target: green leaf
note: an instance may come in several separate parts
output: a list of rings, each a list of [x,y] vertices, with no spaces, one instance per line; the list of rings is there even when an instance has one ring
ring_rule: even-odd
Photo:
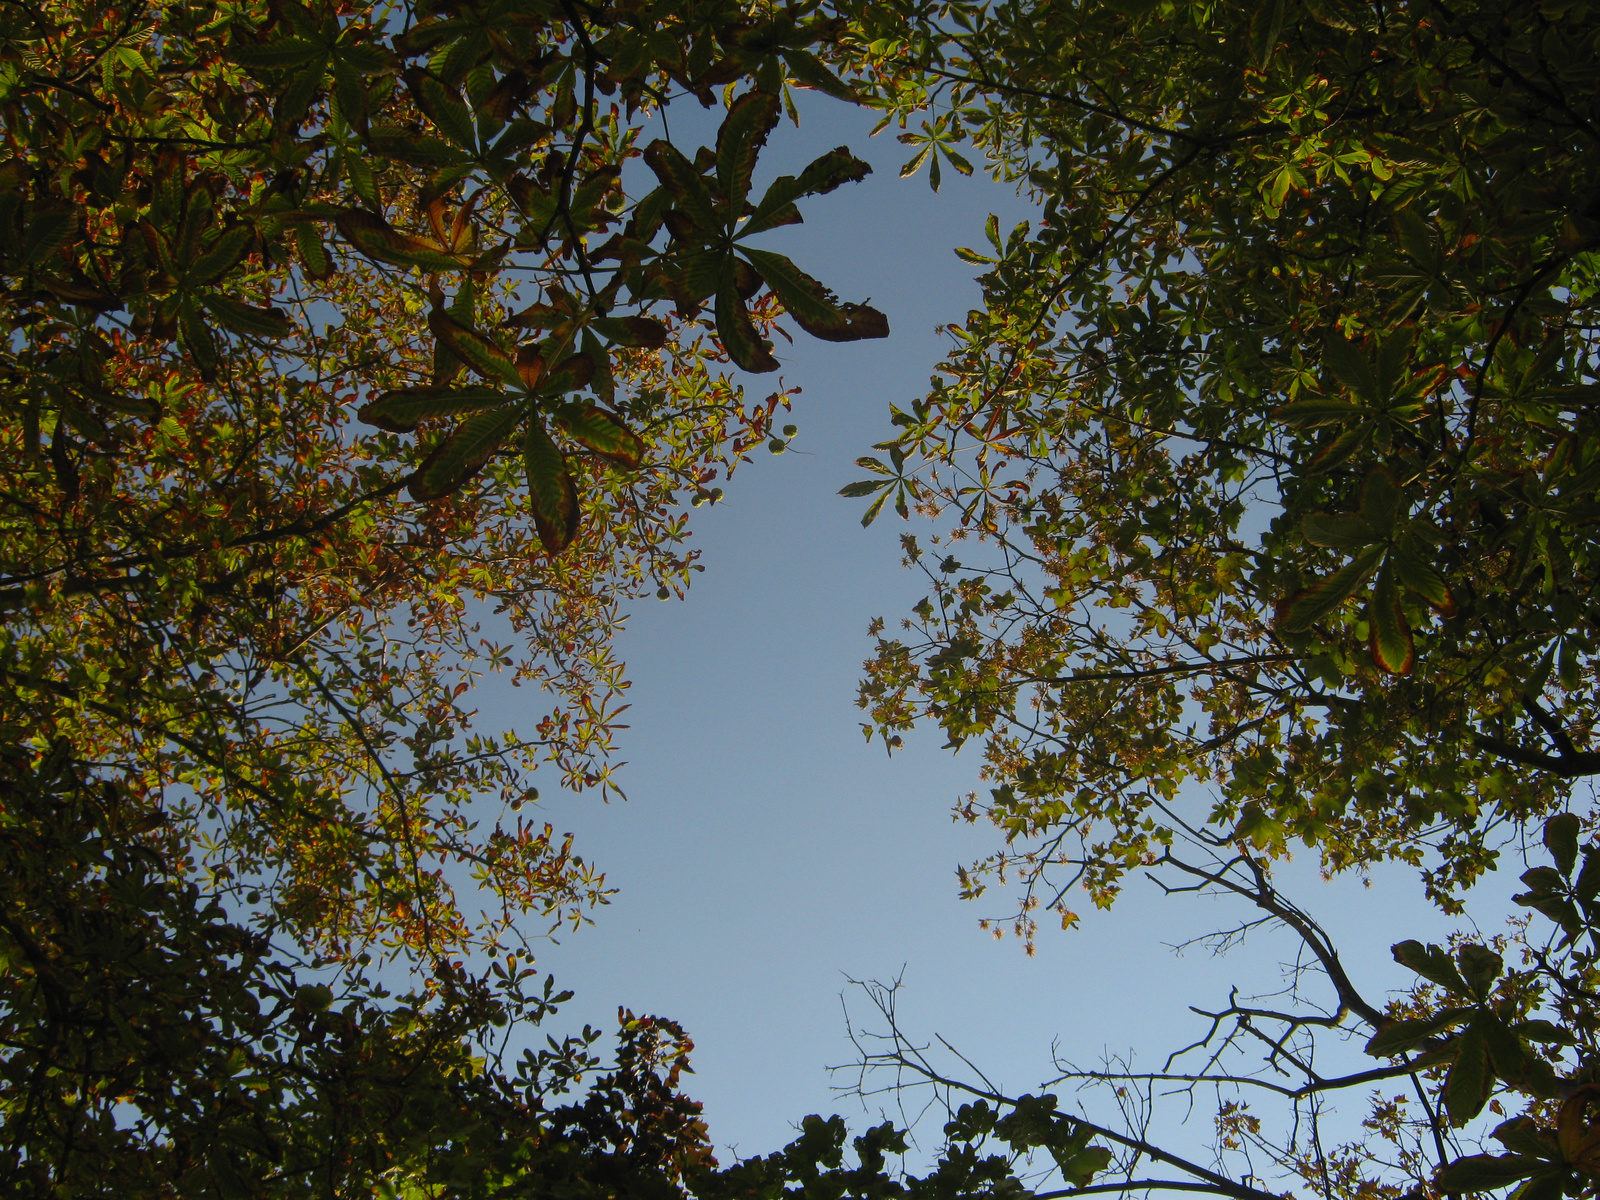
[[[1365,1046],[1366,1053],[1376,1057],[1402,1057],[1420,1044],[1452,1026],[1470,1018],[1478,1010],[1466,1007],[1452,1007],[1428,1017],[1387,1023]]]
[[[311,279],[321,280],[328,278],[332,273],[332,261],[316,227],[306,222],[295,227],[294,237],[302,268]]]
[[[714,203],[701,175],[683,154],[668,142],[658,139],[647,146],[642,157],[674,200],[676,209],[683,213],[705,234],[709,235],[720,229],[724,223],[717,215]]]
[[[849,498],[857,498],[872,494],[880,489],[891,486],[895,482],[891,479],[877,479],[860,481],[847,485],[839,490],[837,494]]]
[[[201,296],[201,302],[218,322],[235,333],[272,339],[286,338],[293,329],[286,312],[278,308],[248,305],[221,294],[211,293]]]
[[[1105,1169],[1113,1159],[1112,1150],[1103,1147],[1091,1146],[1079,1150],[1069,1156],[1058,1155],[1052,1146],[1052,1154],[1064,1180],[1071,1187],[1086,1187],[1096,1175]]]
[[[886,489],[868,508],[863,515],[860,522],[863,527],[867,527],[871,525],[879,514],[885,503],[894,492]]]
[[[209,283],[227,273],[243,256],[252,236],[250,228],[243,226],[236,226],[222,234],[209,250],[189,265],[184,274],[186,284],[193,285]]]
[[[1361,349],[1356,343],[1337,336],[1329,340],[1324,349],[1323,364],[1337,380],[1358,397],[1370,404],[1378,403],[1378,386],[1368,361]]]
[[[441,132],[455,144],[469,151],[476,149],[476,132],[470,108],[438,80],[420,72],[407,71],[407,80],[419,106]]]
[[[1343,515],[1335,516],[1323,513],[1312,513],[1303,518],[1301,525],[1302,533],[1311,544],[1325,547],[1354,550],[1364,548],[1377,539],[1371,527],[1361,517],[1354,515]]]
[[[717,141],[717,176],[724,196],[734,214],[742,212],[758,157],[779,117],[779,97],[768,93],[755,91],[746,93],[732,105],[718,132]]]
[[[326,47],[305,38],[296,37],[265,44],[235,43],[227,48],[227,58],[245,67],[258,70],[278,70],[294,68],[317,62],[327,55]]]
[[[418,501],[436,500],[454,493],[476,475],[513,432],[525,416],[521,405],[507,404],[464,420],[428,457],[412,478],[409,488],[411,496]]]
[[[1450,1068],[1443,1090],[1445,1108],[1453,1124],[1460,1127],[1477,1115],[1488,1101],[1492,1082],[1484,1033],[1476,1020],[1460,1035],[1454,1061]]]
[[[1320,450],[1314,457],[1306,472],[1309,477],[1329,472],[1343,464],[1370,441],[1373,433],[1373,425],[1369,422],[1344,431]]]
[[[343,154],[344,167],[352,188],[360,199],[374,210],[382,208],[382,202],[378,191],[375,174],[362,153],[352,147],[346,149]]]
[[[523,443],[524,462],[535,526],[546,552],[553,557],[568,547],[577,534],[581,515],[576,487],[563,455],[535,416],[530,422]]]
[[[1320,582],[1287,598],[1279,605],[1275,623],[1282,632],[1303,632],[1318,620],[1339,607],[1359,588],[1377,566],[1383,555],[1383,549],[1379,547],[1370,550]]]
[[[1486,946],[1474,943],[1467,943],[1458,950],[1457,961],[1463,977],[1476,997],[1481,1001],[1487,997],[1494,981],[1499,977],[1503,969],[1502,957]]]
[[[760,336],[754,325],[744,301],[739,295],[731,277],[717,290],[715,306],[716,329],[718,337],[729,356],[740,368],[755,373],[764,373],[778,370],[780,364],[772,355],[767,344]]]
[[[492,381],[499,381],[519,390],[524,386],[522,378],[513,360],[506,350],[443,310],[436,308],[429,313],[428,324],[435,337],[447,347],[449,351],[481,376]]]
[[[341,208],[334,217],[334,223],[343,237],[366,257],[380,263],[434,270],[459,270],[466,264],[466,260],[446,252],[431,242],[395,230],[385,219],[375,213],[353,208]]]
[[[1433,567],[1409,552],[1396,550],[1389,555],[1389,563],[1393,566],[1399,584],[1445,616],[1453,616],[1456,611],[1456,604],[1452,594],[1443,579]]]
[[[1273,409],[1273,417],[1295,428],[1314,428],[1331,424],[1340,424],[1364,418],[1370,414],[1365,406],[1347,401],[1318,397],[1293,402]]]
[[[441,417],[458,416],[498,406],[512,398],[504,392],[488,388],[468,388],[423,387],[387,391],[357,411],[360,419],[379,428],[398,433],[413,432],[422,420]]]
[[[1394,529],[1401,505],[1402,495],[1398,482],[1393,474],[1388,468],[1380,466],[1369,472],[1363,482],[1360,507],[1361,515],[1381,537],[1387,537]]]
[[[467,160],[462,151],[451,143],[440,138],[416,134],[402,128],[373,125],[368,132],[367,140],[377,154],[409,164],[424,167],[452,167],[464,164]]]
[[[889,332],[887,319],[881,312],[866,305],[839,303],[832,293],[818,281],[801,271],[786,256],[745,247],[744,254],[787,311],[806,332],[822,340],[841,342],[887,337]]]
[[[341,56],[335,59],[333,65],[334,88],[340,112],[351,127],[359,130],[367,128],[368,111],[367,94],[362,73],[356,64]]]
[[[857,98],[851,88],[837,77],[829,68],[813,55],[803,50],[786,48],[781,54],[793,80],[803,87],[821,91],[842,100],[852,101]]]
[[[1495,1190],[1549,1168],[1549,1164],[1539,1159],[1517,1154],[1496,1156],[1479,1154],[1456,1160],[1438,1171],[1434,1182],[1442,1194],[1480,1192]]]
[[[293,77],[288,86],[279,92],[274,107],[274,121],[279,127],[292,126],[303,118],[322,85],[324,80],[327,58],[323,55],[313,60]]]
[[[779,176],[770,186],[747,223],[742,227],[741,235],[747,235],[799,220],[792,202],[805,196],[825,194],[848,182],[856,182],[872,172],[870,165],[854,157],[847,147],[841,146],[815,159],[797,176]]]
[[[1470,990],[1459,974],[1453,961],[1446,951],[1435,945],[1425,945],[1415,940],[1408,940],[1391,946],[1391,952],[1396,962],[1451,992],[1464,997],[1471,996]]]
[[[1559,870],[1563,876],[1570,877],[1577,860],[1581,822],[1576,814],[1567,812],[1554,815],[1546,821],[1543,830],[1543,843],[1554,859]]]
[[[1379,574],[1369,605],[1369,650],[1376,665],[1391,674],[1402,675],[1409,673],[1415,661],[1414,641],[1401,605],[1392,567],[1386,563]]]
[[[1284,18],[1285,0],[1266,0],[1256,6],[1249,24],[1249,34],[1251,55],[1256,67],[1264,69],[1269,65],[1279,40]]]
[[[554,414],[556,421],[568,436],[615,465],[632,470],[640,466],[646,452],[646,445],[626,424],[620,416],[596,405],[573,403],[560,406]]]

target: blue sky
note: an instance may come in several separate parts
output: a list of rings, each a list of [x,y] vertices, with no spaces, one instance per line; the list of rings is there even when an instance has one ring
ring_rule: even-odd
[[[1219,961],[1198,948],[1176,957],[1168,946],[1221,925],[1238,913],[1136,887],[1111,914],[1089,913],[1081,931],[1045,934],[1031,960],[1016,941],[995,942],[977,928],[978,917],[1005,912],[958,901],[953,868],[992,847],[994,832],[951,825],[950,803],[977,786],[977,753],[950,754],[935,736],[913,737],[893,759],[863,740],[853,694],[873,615],[894,620],[921,596],[916,576],[898,567],[900,522],[890,513],[863,531],[860,502],[834,494],[863,473],[852,462],[889,434],[888,405],[921,395],[942,348],[935,326],[964,317],[979,293],[952,246],[980,244],[989,211],[1007,228],[1027,212],[1007,187],[947,174],[942,193],[896,175],[907,154],[888,132],[868,141],[871,116],[813,97],[799,131],[784,123],[768,145],[766,174],[789,170],[843,142],[878,168],[868,180],[805,205],[805,225],[775,234],[772,243],[849,300],[870,299],[891,317],[889,340],[830,346],[804,337],[777,346],[785,381],[803,387],[792,420],[802,429],[792,452],[739,469],[719,506],[698,510],[694,534],[707,568],[686,601],[641,605],[620,641],[633,678],[631,728],[621,737],[626,804],[547,793],[544,812],[621,891],[592,927],[564,936],[539,964],[577,992],[566,1019],[608,1027],[618,1004],[682,1020],[698,1044],[689,1090],[705,1103],[714,1142],[747,1155],[779,1148],[805,1113],[839,1111],[864,1125],[861,1103],[835,1094],[826,1066],[852,1060],[840,998],[848,978],[904,978],[902,1017],[919,1035],[944,1034],[1006,1089],[1026,1090],[1048,1071],[1052,1045],[1084,1063],[1134,1046],[1150,1062],[1199,1032],[1188,1004],[1221,1002],[1231,982],[1259,992],[1277,986],[1282,939]],[[1386,951],[1400,937],[1440,937],[1450,926],[1421,902],[1412,872],[1382,874],[1369,892],[1353,879],[1326,885],[1298,865],[1286,872],[1293,894],[1351,942],[1351,973],[1375,995],[1408,982]],[[1510,884],[1496,879],[1483,887],[1486,913],[1504,912]],[[485,696],[484,726],[515,721]]]

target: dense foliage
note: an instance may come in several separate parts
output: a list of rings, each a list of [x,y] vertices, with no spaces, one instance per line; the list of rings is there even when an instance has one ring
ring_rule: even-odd
[[[1122,876],[1188,829],[1280,854],[1299,838],[1334,871],[1393,857],[1427,865],[1430,892],[1448,907],[1522,823],[1561,809],[1600,760],[1589,739],[1596,715],[1597,288],[1600,204],[1599,10],[1586,2],[1197,2],[964,4],[893,1],[858,5],[859,63],[888,119],[906,125],[920,161],[956,163],[968,141],[1040,205],[1039,218],[958,253],[983,267],[984,305],[959,326],[930,393],[894,414],[901,433],[853,489],[947,519],[947,536],[905,543],[931,585],[904,632],[883,635],[861,698],[886,739],[924,718],[984,747],[992,794],[961,809],[1002,829],[1007,844],[966,878],[974,895],[997,873],[1021,882],[1020,933],[1046,909],[1070,925],[1074,884],[1108,904]]]
[[[530,913],[570,921],[604,895],[601,879],[553,832],[516,815],[538,761],[553,760],[568,787],[610,786],[606,759],[624,680],[609,645],[626,597],[683,586],[690,569],[681,498],[716,498],[712,482],[773,431],[782,393],[753,406],[711,365],[723,352],[749,371],[775,368],[760,334],[784,307],[818,336],[847,339],[886,333],[880,314],[839,302],[786,258],[734,241],[801,218],[794,201],[860,177],[867,168],[840,149],[749,199],[751,173],[791,80],[841,88],[805,48],[834,28],[812,5],[768,13],[667,3],[593,11],[531,1],[483,6],[57,4],[17,11],[0,50],[0,275],[12,338],[0,356],[6,399],[0,455],[0,593],[10,612],[0,648],[0,710],[41,751],[58,738],[189,832],[196,865],[237,896],[256,890],[311,946],[342,959],[376,945],[439,957],[464,944],[494,945]],[[533,728],[503,732],[472,728],[471,684],[496,670],[554,693],[556,708]],[[716,88],[730,103],[714,149],[636,144],[669,93],[713,103]],[[466,918],[453,890],[466,876],[491,899],[484,921]],[[641,155],[660,185],[630,199],[621,167]]]
[[[1584,1],[1362,4],[1344,0],[790,4],[540,0],[116,5],[78,0],[10,9],[0,63],[0,515],[0,1181],[19,1194],[932,1200],[1174,1190],[1270,1200],[1281,1186],[1364,1200],[1521,1188],[1522,1200],[1591,1195],[1598,1179],[1600,848],[1585,845],[1573,784],[1600,772],[1595,723],[1596,280],[1600,233],[1600,12]],[[751,179],[795,85],[876,104],[915,149],[906,171],[972,170],[963,142],[1041,204],[1041,218],[958,253],[983,269],[984,306],[951,330],[952,354],[850,493],[952,523],[905,548],[932,583],[903,635],[882,638],[861,699],[887,741],[924,718],[985,745],[993,796],[960,811],[998,824],[1006,845],[964,878],[969,895],[1016,871],[1024,936],[1080,882],[1103,905],[1136,866],[1178,891],[1228,895],[1299,939],[1290,991],[1209,1011],[1196,1069],[1062,1068],[1057,1085],[1109,1089],[1107,1117],[945,1072],[895,1024],[864,1048],[862,1091],[927,1082],[949,1120],[927,1173],[900,1170],[909,1134],[883,1123],[852,1143],[840,1119],[808,1118],[787,1150],[718,1168],[696,1105],[679,1093],[690,1043],[672,1022],[626,1014],[611,1068],[585,1033],[517,1055],[565,996],[535,975],[526,942],[605,898],[603,877],[524,811],[535,767],[552,761],[568,787],[613,788],[607,758],[626,680],[609,644],[629,598],[682,588],[695,566],[679,501],[716,499],[716,481],[775,431],[785,392],[751,405],[718,364],[769,373],[778,318],[829,341],[886,335],[882,313],[839,300],[787,258],[747,243],[868,168],[841,147],[755,195]],[[1423,982],[1388,1004],[1358,993],[1323,928],[1276,891],[1271,866],[1298,837],[1333,871],[1395,857],[1422,864],[1445,906],[1537,822],[1553,865],[1531,868],[1520,902],[1538,914],[1503,938],[1393,948]],[[1141,1110],[1170,1089],[1217,1098],[1213,1160],[1164,1143]],[[472,689],[498,671],[554,697],[535,729],[477,730]],[[1354,1141],[1323,1144],[1329,1096],[1405,1080],[1418,1103],[1380,1092]],[[674,145],[661,110],[677,96],[722,109],[713,147]]]
[[[50,1194],[364,1194],[371,1186],[491,1188],[544,1173],[525,1146],[554,1146],[550,1169],[582,1194],[632,1190],[624,1113],[655,1075],[589,1088],[594,1154],[569,1162],[581,1123],[542,1115],[535,1082],[483,1061],[498,1022],[532,1023],[553,993],[523,999],[532,941],[605,899],[604,878],[525,808],[543,763],[571,789],[613,789],[608,758],[626,681],[611,644],[628,599],[683,590],[695,565],[682,504],[717,499],[716,481],[762,442],[782,448],[784,391],[752,404],[717,365],[774,371],[767,340],[779,315],[833,341],[885,335],[882,314],[840,301],[792,262],[744,240],[802,218],[795,203],[860,178],[868,169],[842,148],[750,195],[756,160],[795,84],[843,91],[808,48],[838,28],[816,5],[621,4],[106,3],[71,0],[9,8],[0,47],[0,404],[0,754],[3,758],[5,1122],[9,1182]],[[472,687],[493,672],[550,694],[550,709],[515,731],[477,729]],[[675,146],[659,112],[676,95],[727,108],[713,147]],[[702,1146],[687,1116],[641,1170],[663,1187]],[[650,1063],[683,1062],[669,1027],[647,1023],[625,1034]],[[582,1044],[551,1047],[559,1084],[595,1064]],[[662,1103],[682,1114],[674,1067],[659,1078]]]

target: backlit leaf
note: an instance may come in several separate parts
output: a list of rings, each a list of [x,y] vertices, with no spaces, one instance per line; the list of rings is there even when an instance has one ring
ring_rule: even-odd
[[[1369,650],[1375,663],[1390,674],[1401,675],[1410,673],[1415,657],[1413,638],[1401,605],[1392,567],[1386,564],[1379,573],[1369,607]]]
[[[459,416],[504,404],[511,398],[504,392],[488,388],[463,388],[425,387],[388,391],[362,407],[357,414],[362,420],[379,428],[398,433],[411,433],[422,420],[450,416]]]
[[[525,415],[520,405],[508,404],[468,418],[460,424],[428,458],[413,477],[409,486],[410,496],[419,501],[432,501],[452,494],[473,478],[510,437]]]
[[[563,455],[536,418],[530,421],[523,442],[524,463],[535,526],[546,552],[552,556],[561,554],[577,535],[581,515],[576,487]]]
[[[645,443],[625,423],[620,416],[598,406],[573,403],[559,407],[554,414],[555,421],[568,436],[615,465],[629,469],[639,468],[646,451]]]
[[[739,297],[731,278],[719,288],[716,295],[715,310],[717,335],[728,355],[742,369],[755,373],[764,373],[777,370],[780,365],[756,329],[744,301]]]
[[[1335,610],[1355,593],[1377,566],[1383,555],[1383,547],[1378,547],[1368,551],[1318,583],[1293,595],[1280,603],[1275,623],[1283,632],[1300,632],[1308,629],[1323,616]]]
[[[823,340],[839,342],[887,337],[889,333],[887,318],[877,310],[865,305],[841,303],[818,281],[801,271],[786,256],[745,247],[744,253],[787,311],[806,332]]]

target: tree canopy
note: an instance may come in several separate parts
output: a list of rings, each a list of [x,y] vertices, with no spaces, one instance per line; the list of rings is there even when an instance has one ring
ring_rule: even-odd
[[[1032,931],[1039,904],[1070,924],[1073,883],[1108,903],[1126,869],[1156,857],[1179,829],[1280,854],[1297,838],[1337,871],[1395,857],[1427,865],[1429,891],[1448,907],[1519,824],[1558,810],[1600,763],[1588,741],[1595,718],[1594,554],[1596,249],[1600,244],[1600,103],[1590,73],[1600,22],[1585,3],[1174,3],[1053,5],[860,4],[857,61],[873,77],[876,101],[920,148],[912,162],[955,162],[967,142],[1040,204],[1039,218],[958,253],[983,269],[984,306],[950,329],[951,350],[926,396],[895,410],[899,433],[853,489],[947,520],[947,537],[905,543],[931,586],[905,631],[883,635],[862,691],[870,731],[889,738],[926,717],[958,744],[981,739],[994,790],[962,811],[994,821],[1007,844],[968,878],[970,892],[1007,867],[1024,887],[1019,930]]]
[[[1517,1190],[1521,1200],[1594,1192],[1600,855],[1575,785],[1596,773],[1593,499],[1600,476],[1595,268],[1600,247],[1600,12],[1584,1],[1124,0],[1071,3],[448,0],[438,3],[63,3],[12,7],[0,53],[0,522],[0,1177],[21,1194],[944,1200],[1177,1190],[1270,1200],[1285,1186],[1350,1200]],[[1042,909],[1071,926],[1074,887],[1105,906],[1136,868],[1175,891],[1227,895],[1292,933],[1310,970],[1269,1008],[1232,995],[1200,1040],[1157,1072],[1061,1065],[1054,1086],[1107,1088],[1125,1120],[948,1072],[898,1025],[891,991],[877,991],[885,1041],[862,1041],[862,1095],[926,1083],[948,1119],[930,1167],[902,1170],[909,1131],[881,1123],[852,1142],[841,1119],[808,1118],[787,1150],[719,1167],[683,1077],[691,1044],[672,1021],[625,1012],[609,1064],[593,1030],[515,1054],[567,996],[534,973],[528,942],[605,901],[604,876],[524,811],[542,763],[571,788],[614,789],[609,757],[626,679],[610,643],[630,599],[683,589],[696,567],[683,513],[759,445],[784,446],[786,391],[753,403],[723,366],[769,374],[780,318],[827,342],[886,336],[888,322],[755,241],[869,168],[843,146],[754,193],[755,166],[798,86],[876,107],[914,149],[905,173],[975,170],[963,147],[1039,203],[1040,217],[957,253],[982,271],[984,306],[950,329],[951,353],[846,494],[947,523],[903,540],[931,592],[870,662],[860,700],[889,746],[922,720],[984,745],[991,795],[958,811],[996,824],[1005,844],[962,876],[967,895],[1019,880],[1015,929],[1031,942]],[[1299,838],[1334,872],[1395,858],[1425,866],[1428,893],[1449,909],[1515,837],[1539,830],[1545,857],[1524,876],[1529,919],[1506,936],[1393,946],[1419,984],[1386,1002],[1353,987],[1324,928],[1277,890],[1272,867]],[[1215,1162],[1165,1145],[1123,1102],[1216,1092]],[[472,688],[495,671],[552,697],[531,730],[478,730]],[[1406,1080],[1418,1103],[1379,1094],[1356,1142],[1319,1141],[1327,1096]],[[665,107],[689,98],[720,113],[713,146],[675,143]],[[1285,1105],[1281,1140],[1250,1097]]]

